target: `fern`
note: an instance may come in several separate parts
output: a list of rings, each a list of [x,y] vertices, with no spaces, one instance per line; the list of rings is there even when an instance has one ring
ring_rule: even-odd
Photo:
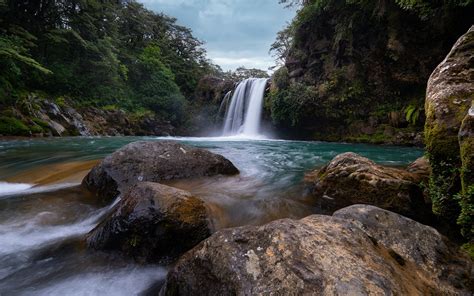
[[[418,122],[421,111],[419,107],[418,107],[414,104],[410,104],[404,109],[405,117],[406,121],[413,125],[414,125]]]

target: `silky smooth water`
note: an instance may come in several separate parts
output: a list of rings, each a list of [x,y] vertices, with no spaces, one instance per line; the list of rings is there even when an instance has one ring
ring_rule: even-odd
[[[301,181],[306,171],[323,165],[339,153],[350,151],[358,153],[382,164],[403,167],[423,154],[422,150],[412,148],[336,143],[267,140],[261,139],[244,139],[239,137],[219,138],[194,138],[105,137],[101,138],[64,138],[0,141],[0,295],[138,295],[166,276],[166,267],[149,265],[143,266],[115,255],[89,251],[85,248],[82,239],[110,209],[111,205],[104,207],[97,203],[95,199],[77,185],[87,171],[82,164],[89,168],[94,162],[126,144],[138,140],[178,140],[190,145],[201,147],[223,155],[232,161],[241,172],[239,176],[205,178],[167,182],[167,184],[188,190],[205,200],[209,207],[215,228],[264,223],[279,218],[300,218],[317,211],[310,198],[305,196]],[[62,178],[42,178],[53,182],[44,182],[39,185],[34,184],[38,175],[48,175],[53,171]],[[74,168],[82,168],[77,173]]]
[[[226,111],[223,130],[223,135],[225,136],[240,135],[238,134],[249,136],[258,136],[260,127],[262,108],[263,110],[263,99],[266,86],[268,79],[264,78],[249,78],[240,82],[234,91],[228,107]],[[227,94],[223,100],[223,104],[228,105],[225,102],[228,98]]]

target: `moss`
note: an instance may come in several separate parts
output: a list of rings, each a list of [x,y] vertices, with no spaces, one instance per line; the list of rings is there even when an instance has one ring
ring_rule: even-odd
[[[42,127],[37,125],[34,125],[30,127],[30,131],[34,134],[38,134],[43,132],[44,131]]]
[[[462,250],[466,251],[468,255],[469,255],[472,260],[474,260],[474,243],[471,242],[469,243],[464,244],[461,248],[462,248]]]
[[[464,237],[470,240],[474,240],[474,184],[471,184],[467,189],[463,190],[463,192],[457,195],[457,199],[459,200],[459,204],[461,208],[461,212],[457,220],[458,224],[461,226],[461,232]]]
[[[424,134],[425,132],[425,142],[426,148],[430,155],[436,158],[449,159],[459,159],[459,147],[457,134],[453,134],[448,132],[446,127],[442,124],[435,121],[434,120],[433,124],[426,124]],[[438,161],[437,159],[433,159],[433,161]]]
[[[36,124],[42,127],[43,128],[48,128],[49,126],[48,122],[45,121],[38,118],[33,118],[32,121]]]
[[[25,136],[30,135],[30,130],[22,121],[15,118],[3,116],[1,116],[0,119],[0,134],[4,135],[19,136]]]
[[[106,111],[116,111],[120,109],[117,105],[107,105],[100,108],[103,110]]]
[[[455,95],[446,99],[448,109],[451,110],[451,123],[447,126],[436,119],[434,107],[432,104],[427,104],[427,123],[425,126],[425,142],[432,170],[429,185],[429,193],[433,203],[433,212],[453,226],[455,221],[461,228],[461,232],[465,238],[470,239],[474,237],[473,231],[474,215],[474,195],[473,176],[471,171],[474,140],[470,138],[466,139],[460,139],[457,132],[467,112],[469,104],[456,104],[453,102],[469,102],[473,95],[463,96]]]
[[[58,105],[60,107],[65,107],[66,105],[66,100],[65,98],[61,96],[62,97],[57,97],[55,100],[56,105]]]
[[[460,151],[460,155],[462,163],[461,172],[462,188],[464,193],[474,182],[474,137],[471,137],[462,141],[461,140]]]

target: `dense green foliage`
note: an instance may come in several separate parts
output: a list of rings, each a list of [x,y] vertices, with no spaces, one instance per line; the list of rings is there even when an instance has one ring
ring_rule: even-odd
[[[189,29],[176,24],[175,19],[149,11],[134,0],[28,0],[24,1],[12,0],[0,0],[0,105],[12,105],[26,93],[33,91],[39,91],[51,97],[66,96],[78,105],[93,105],[98,107],[112,105],[131,110],[146,108],[153,110],[167,119],[179,122],[187,98],[190,98],[201,76],[216,70],[207,60],[201,42],[194,37]]]
[[[272,90],[266,107],[271,111],[274,122],[291,130],[304,131],[307,137],[314,139],[360,141],[374,143],[402,143],[405,135],[421,143],[425,118],[424,101],[427,81],[435,68],[446,56],[457,39],[470,28],[474,11],[474,0],[384,0],[380,1],[360,0],[280,0],[283,4],[300,6],[298,12],[292,23],[279,33],[272,49],[277,59],[284,61],[284,66],[274,73]],[[460,226],[465,239],[472,241],[474,237],[474,190],[471,185],[474,178],[471,172],[472,141],[465,140],[461,147],[461,153],[456,149],[459,136],[456,132],[451,138],[437,136],[438,129],[425,130],[425,140],[432,137],[439,138],[434,144],[427,144],[432,171],[428,189],[433,205],[433,211],[442,220],[454,228]],[[461,166],[461,157],[467,165]]]
[[[474,0],[448,0],[389,0],[379,1],[357,0],[280,0],[282,4],[300,6],[293,21],[278,34],[270,50],[280,64],[285,64],[273,74],[273,90],[269,97],[268,109],[272,111],[272,119],[277,125],[308,131],[309,135],[317,130],[327,134],[338,133],[339,140],[362,136],[369,124],[358,124],[370,119],[373,135],[386,132],[374,128],[391,125],[387,137],[394,136],[393,127],[403,133],[421,132],[424,121],[424,98],[426,83],[430,74],[447,53],[454,42],[471,24],[466,18],[474,9]]]

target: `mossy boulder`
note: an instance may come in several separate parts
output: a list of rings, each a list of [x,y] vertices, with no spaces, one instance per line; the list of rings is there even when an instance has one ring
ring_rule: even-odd
[[[433,201],[433,209],[436,214],[454,225],[460,213],[463,212],[463,218],[459,221],[468,237],[472,237],[473,209],[474,205],[473,198],[469,193],[469,189],[474,183],[471,171],[473,167],[473,126],[472,119],[474,112],[472,106],[474,98],[474,25],[456,43],[445,59],[439,65],[432,74],[428,82],[425,108],[427,117],[425,127],[425,141],[426,147],[432,167],[432,173],[430,183],[430,194]],[[457,201],[460,195],[461,203]]]
[[[378,165],[372,161],[355,153],[348,152],[338,155],[323,167],[306,174],[305,179],[306,186],[311,195],[315,198],[315,204],[322,213],[331,213],[341,208],[355,204],[369,204],[402,214],[416,220],[426,223],[431,222],[431,205],[425,198],[420,184],[425,180],[429,170],[429,165],[422,165],[422,161],[418,159],[418,164],[414,163],[410,167],[411,172],[406,170]]]
[[[143,262],[168,262],[194,246],[211,234],[207,211],[203,201],[188,192],[156,183],[148,182],[143,182],[134,186],[124,196],[107,217],[87,235],[87,243],[90,248],[100,250],[115,250]]]

